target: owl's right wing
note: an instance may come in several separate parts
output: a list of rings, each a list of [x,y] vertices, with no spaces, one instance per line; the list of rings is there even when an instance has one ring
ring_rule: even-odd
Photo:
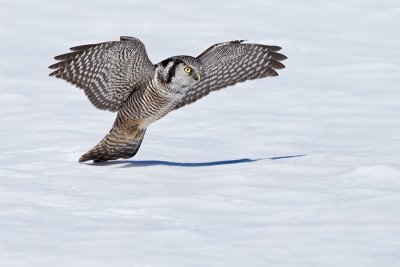
[[[246,43],[242,40],[237,40],[213,45],[197,57],[201,62],[203,66],[203,75],[200,82],[191,87],[186,94],[174,108],[177,109],[194,102],[214,91],[230,86],[240,82],[272,76],[278,76],[277,69],[281,69],[285,67],[281,62],[287,58],[286,56],[277,52],[281,49],[279,46],[271,46],[260,44]]]
[[[48,67],[51,69],[57,69],[48,76],[54,76],[65,80],[84,90],[91,103],[98,109],[113,111],[117,111],[131,93],[143,86],[149,81],[154,72],[155,68],[147,55],[144,45],[139,39],[132,37],[126,37],[122,36],[119,41],[113,41],[95,44],[84,45],[70,48],[71,52],[54,57],[60,61]]]

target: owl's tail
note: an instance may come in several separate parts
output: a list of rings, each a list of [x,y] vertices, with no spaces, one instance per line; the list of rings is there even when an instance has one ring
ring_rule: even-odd
[[[135,156],[139,149],[145,134],[146,129],[139,129],[138,127],[134,127],[127,129],[126,127],[122,128],[115,125],[106,136],[94,147],[86,153],[80,157],[79,162],[83,162],[91,160],[95,163],[100,162],[122,158],[126,159]]]

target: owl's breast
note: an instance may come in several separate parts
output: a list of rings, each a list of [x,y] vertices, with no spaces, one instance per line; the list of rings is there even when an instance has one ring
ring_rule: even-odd
[[[136,123],[141,129],[145,129],[151,124],[156,121],[160,119],[173,110],[182,97],[181,95],[168,91],[168,88],[162,88],[151,83],[147,87],[142,90],[135,92],[128,98],[126,102],[121,108],[118,115],[124,116],[124,118],[130,121],[136,121]]]

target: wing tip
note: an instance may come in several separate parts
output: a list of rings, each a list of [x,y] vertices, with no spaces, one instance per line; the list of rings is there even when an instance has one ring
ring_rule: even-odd
[[[120,36],[120,41],[124,41],[135,40],[139,40],[137,38],[129,36]]]
[[[82,45],[71,47],[69,49],[74,52],[78,52],[86,50],[94,46],[101,44],[101,43],[97,44],[88,44]]]
[[[275,77],[279,76],[278,72],[276,70],[272,69],[271,69],[270,73],[267,75],[271,77]]]
[[[276,52],[281,50],[282,48],[281,46],[273,45],[264,45],[264,48],[265,46],[268,50]]]
[[[59,62],[53,64],[47,67],[50,69],[57,69],[58,68],[57,65]]]
[[[285,55],[281,53],[276,53],[277,57],[278,55],[277,60],[282,61],[286,60],[288,57]]]
[[[274,69],[284,69],[285,67],[286,66],[282,63],[278,61],[271,61],[270,67],[272,67]]]
[[[60,70],[58,67],[57,69],[53,71],[50,73],[49,72],[49,76],[58,76],[56,75],[60,74]],[[52,66],[49,66],[50,69],[55,69],[50,67]]]
[[[65,55],[66,54],[62,54],[60,55],[54,56],[54,60],[62,60],[61,56]]]

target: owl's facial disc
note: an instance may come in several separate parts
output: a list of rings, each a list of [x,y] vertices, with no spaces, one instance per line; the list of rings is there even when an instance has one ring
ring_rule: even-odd
[[[199,60],[193,57],[189,56],[175,56],[162,61],[158,65],[161,71],[161,78],[165,83],[179,91],[185,91],[189,87],[199,82],[202,75],[201,68],[201,64]]]
[[[182,57],[179,58],[175,57],[162,61],[159,65],[162,69],[162,73],[163,79],[165,83],[177,90],[180,91],[189,87],[200,81],[200,72],[197,65],[196,59],[191,57],[190,58]]]
[[[194,66],[190,64],[187,62],[181,62],[176,66],[175,73],[172,77],[171,79],[171,83],[173,83],[179,86],[184,87],[188,87],[193,85],[198,82],[199,82],[200,78],[200,75],[198,69]]]

